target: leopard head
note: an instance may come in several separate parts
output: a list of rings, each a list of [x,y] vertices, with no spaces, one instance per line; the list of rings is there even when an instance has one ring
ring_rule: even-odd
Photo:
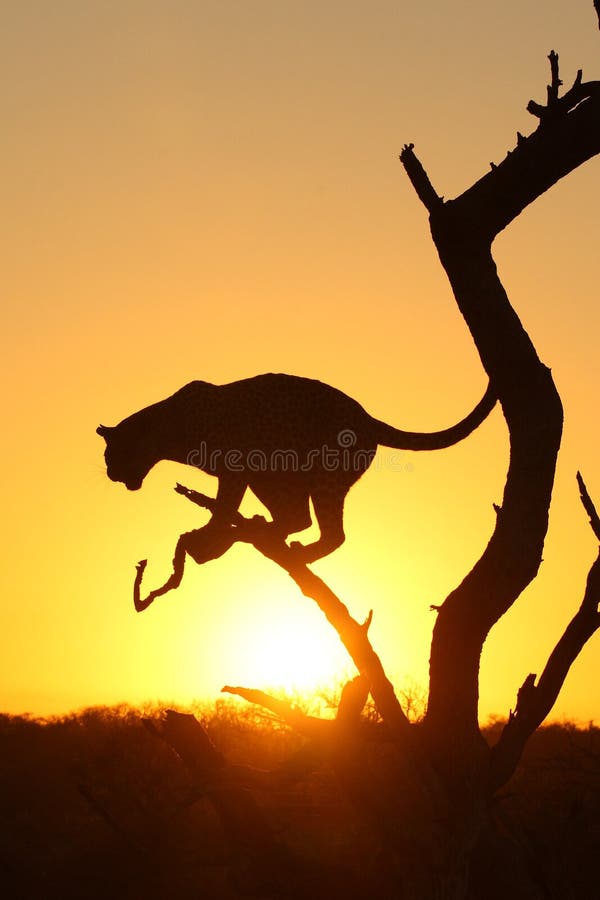
[[[157,461],[149,451],[143,435],[138,429],[125,427],[125,422],[113,427],[101,425],[95,431],[106,440],[105,459],[108,477],[113,481],[124,483],[128,490],[133,491],[140,489],[146,475]]]

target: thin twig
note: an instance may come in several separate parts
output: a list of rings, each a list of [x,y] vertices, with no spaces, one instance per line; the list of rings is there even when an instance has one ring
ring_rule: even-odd
[[[548,104],[549,106],[558,100],[559,90],[563,83],[559,76],[559,56],[553,49],[548,56],[551,69],[551,83],[548,87]]]
[[[580,492],[581,501],[585,510],[589,517],[590,525],[595,535],[600,542],[600,517],[597,512],[594,504],[588,492],[581,473],[578,471],[576,476]]]

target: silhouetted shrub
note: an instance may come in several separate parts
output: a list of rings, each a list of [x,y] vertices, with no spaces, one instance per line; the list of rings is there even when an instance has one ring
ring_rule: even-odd
[[[0,875],[4,896],[12,898],[161,898],[234,898],[227,876],[227,848],[218,818],[173,751],[150,734],[143,719],[158,720],[161,709],[92,708],[69,716],[44,721],[0,714]],[[513,900],[537,895],[588,900],[595,877],[595,862],[600,844],[600,729],[563,724],[546,726],[534,735],[515,777],[496,800],[475,857],[472,882],[472,900],[492,900],[510,895]],[[352,865],[364,853],[365,832],[351,811],[326,766],[286,790],[259,798],[282,838],[298,853],[334,864]],[[203,706],[196,711],[217,746],[232,760],[272,770],[302,746],[302,739],[263,713],[221,701],[212,712]],[[492,722],[485,734],[493,741],[500,726]]]

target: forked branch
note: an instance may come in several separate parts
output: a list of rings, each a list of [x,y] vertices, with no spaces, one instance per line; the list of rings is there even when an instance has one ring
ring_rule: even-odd
[[[413,186],[432,217],[434,240],[440,250],[438,227],[448,226],[456,241],[475,238],[489,242],[531,203],[563,177],[600,151],[600,81],[584,82],[579,71],[571,88],[559,98],[558,56],[554,52],[551,56],[551,84],[548,88],[548,101],[546,105],[531,100],[526,109],[540,120],[538,128],[527,138],[517,134],[517,143],[500,163],[455,199],[445,202],[437,195],[424,168],[413,152],[413,144],[405,145],[401,158]]]

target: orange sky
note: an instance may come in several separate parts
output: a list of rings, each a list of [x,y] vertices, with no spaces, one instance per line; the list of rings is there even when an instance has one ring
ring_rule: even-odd
[[[354,396],[373,414],[403,428],[430,430],[450,424],[467,412],[483,392],[486,379],[429,240],[426,217],[396,158],[403,143],[412,140],[438,191],[448,198],[468,186],[535,124],[524,110],[529,98],[544,99],[550,48],[559,51],[565,83],[582,67],[586,78],[600,77],[600,39],[591,2],[520,0],[502,4],[362,2],[237,2],[25,0],[4,10],[0,78],[3,234],[2,253],[4,424],[1,459],[5,559],[0,611],[0,709],[52,714],[88,704],[215,697],[223,683],[286,684],[299,674],[298,644],[315,680],[351,668],[320,615],[279,570],[245,546],[216,562],[188,569],[182,588],[137,616],[130,601],[134,562],[149,556],[148,585],[164,580],[178,533],[203,523],[204,515],[171,491],[176,479],[212,494],[217,486],[209,477],[163,462],[136,495],[106,480],[96,429],[171,393],[193,377],[221,383],[269,370],[320,378]],[[511,299],[555,377],[565,405],[566,423],[545,557],[539,578],[489,637],[482,665],[482,715],[507,712],[525,675],[538,671],[577,606],[596,547],[577,497],[575,470],[581,468],[592,493],[600,503],[598,396],[600,312],[597,305],[600,165],[596,159],[568,178],[523,214],[497,242],[496,258]],[[405,456],[399,468],[388,465],[386,452],[348,496],[345,547],[315,566],[360,619],[374,606],[373,641],[397,684],[425,681],[433,614],[428,611],[461,579],[488,541],[507,463],[507,433],[497,410],[475,436],[449,451]],[[584,649],[554,712],[584,720],[600,717],[600,642]]]

